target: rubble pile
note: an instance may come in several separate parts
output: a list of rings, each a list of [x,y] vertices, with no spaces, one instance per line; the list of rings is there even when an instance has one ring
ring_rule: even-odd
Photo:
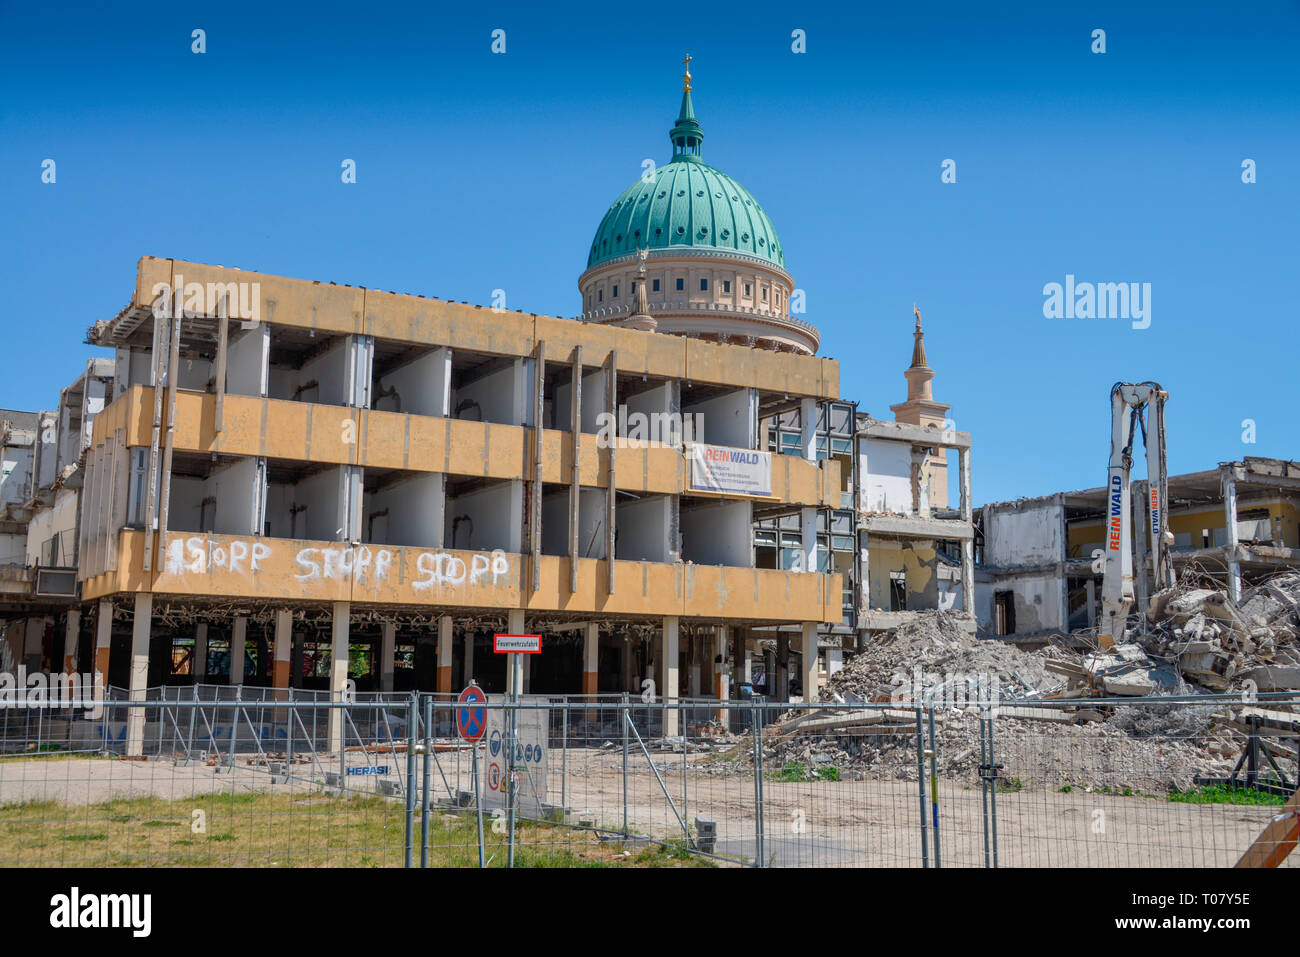
[[[1037,695],[1065,684],[1047,672],[1047,661],[1074,653],[1053,647],[1033,654],[1001,642],[976,640],[970,632],[971,617],[951,610],[922,613],[871,642],[828,681],[821,691],[820,700],[827,703],[904,702],[920,685],[929,691],[944,683],[950,691],[959,686],[970,698],[978,695],[1016,698]]]
[[[1242,592],[1241,602],[1235,602],[1223,591],[1176,586],[1157,593],[1150,602],[1145,629],[1137,629],[1136,639],[1150,657],[1173,664],[1189,682],[1208,692],[1251,690],[1266,692],[1300,689],[1300,573],[1289,572]]]
[[[996,761],[1002,765],[1000,788],[1012,790],[1029,785],[1148,793],[1192,787],[1197,776],[1224,777],[1230,775],[1243,747],[1242,737],[1207,708],[1170,709],[1171,714],[1154,716],[1136,708],[1119,708],[1111,719],[1070,723],[1057,720],[1003,720],[997,724]],[[831,733],[806,735],[798,733],[765,735],[764,767],[772,772],[796,762],[813,770],[834,766],[841,780],[876,778],[916,781],[918,773],[914,719],[911,727],[892,734]],[[977,782],[980,762],[977,719],[972,713],[940,712],[936,713],[937,769],[941,778]],[[746,767],[753,764],[746,756],[741,758]],[[923,773],[930,774],[928,758]]]
[[[1091,703],[1090,698],[1300,690],[1300,573],[1289,572],[1245,591],[1236,603],[1224,591],[1179,584],[1154,595],[1141,622],[1130,628],[1125,642],[1106,649],[1060,643],[1029,652],[1006,642],[973,638],[968,615],[945,611],[923,613],[870,643],[823,686],[820,701],[840,707],[816,711],[792,710],[764,734],[764,765],[779,768],[794,761],[811,769],[833,766],[846,779],[880,775],[915,780],[917,774],[914,702],[934,704],[940,773],[976,778],[980,761],[976,712],[952,699],[964,691],[966,704],[982,701],[998,705],[997,761],[1026,779],[1055,786],[1143,791],[1190,787],[1196,777],[1230,777],[1252,726],[1269,728],[1259,745],[1294,768],[1300,720],[1290,705],[1156,705],[1125,707]],[[865,703],[893,703],[897,708],[851,708]],[[1054,703],[1022,706],[1027,701]]]

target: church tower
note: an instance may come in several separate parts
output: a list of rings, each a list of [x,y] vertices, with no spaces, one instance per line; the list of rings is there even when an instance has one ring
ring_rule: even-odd
[[[925,349],[921,314],[914,304],[915,323],[912,362],[904,373],[908,383],[907,401],[891,406],[896,422],[943,429],[951,405],[935,401],[932,391],[932,381],[936,373],[928,364]],[[928,479],[930,508],[947,508],[947,451],[941,450],[922,458],[914,471],[915,480],[925,485]]]

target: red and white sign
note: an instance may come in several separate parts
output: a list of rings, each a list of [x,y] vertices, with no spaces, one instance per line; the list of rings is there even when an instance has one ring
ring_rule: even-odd
[[[494,653],[515,653],[540,654],[542,639],[541,635],[519,635],[497,634],[494,638]]]

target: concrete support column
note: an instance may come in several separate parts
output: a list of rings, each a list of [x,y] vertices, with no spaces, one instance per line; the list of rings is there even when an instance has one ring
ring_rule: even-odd
[[[634,666],[638,644],[629,638],[624,638],[622,645],[622,690],[629,692],[634,690],[635,679]]]
[[[729,646],[731,641],[730,629],[725,626],[718,626],[715,631],[711,649],[712,653],[710,663],[714,697],[721,701],[727,701],[730,697],[727,662],[730,652]],[[727,711],[719,708],[715,719],[726,728],[727,722]]]
[[[436,681],[435,690],[441,694],[450,694],[452,690],[453,638],[453,620],[451,616],[440,616],[438,624],[437,659]]]
[[[382,691],[389,692],[393,691],[396,623],[384,621],[381,625],[380,672],[380,686]]]
[[[818,571],[817,538],[817,509],[812,507],[801,508],[801,542],[800,557],[801,567],[795,570],[810,573]]]
[[[232,629],[229,647],[229,683],[232,687],[242,685],[244,678],[245,648],[246,644],[247,618],[243,616],[237,616],[232,623]]]
[[[152,610],[152,595],[148,593],[136,593],[135,601],[129,680],[129,699],[133,702],[145,702],[148,673]],[[126,757],[140,757],[143,753],[145,709],[133,707],[128,710],[128,721],[126,745]]]
[[[801,453],[803,458],[809,461],[816,461],[816,449],[817,422],[819,414],[819,403],[813,398],[805,398],[800,400],[801,444]]]
[[[196,625],[195,629],[194,648],[192,662],[192,674],[195,684],[203,683],[207,676],[208,642],[208,633],[209,625],[204,622]]]
[[[801,679],[804,702],[815,702],[818,696],[819,684],[818,651],[818,624],[814,622],[802,622],[801,627],[802,674]]]
[[[350,623],[350,602],[333,602],[331,654],[330,702],[343,702],[348,676]],[[334,753],[341,752],[343,745],[343,724],[341,710],[331,709],[329,713],[329,750]]]
[[[464,660],[464,683],[467,685],[474,680],[474,651],[475,641],[477,633],[472,630],[465,635]]]
[[[594,623],[588,623],[584,629],[582,693],[586,695],[594,695],[598,693],[598,671],[599,627]]]
[[[303,666],[303,659],[305,639],[301,633],[297,633],[292,636],[291,647],[291,662],[290,687],[295,688],[301,687]]]
[[[288,689],[290,676],[293,612],[289,609],[277,609],[275,619],[274,643],[272,673],[272,684],[275,689]]]
[[[101,599],[98,604],[96,623],[96,646],[94,668],[102,677],[103,684],[107,687],[108,683],[113,611],[113,602],[108,599]]]
[[[1235,603],[1241,601],[1242,579],[1238,552],[1239,544],[1237,525],[1237,498],[1235,482],[1230,466],[1222,470],[1222,486],[1225,515],[1229,595]]]
[[[698,698],[702,696],[702,675],[701,671],[702,661],[701,641],[696,634],[689,634],[685,640],[685,645],[687,660],[687,696],[691,698]]]
[[[961,541],[961,566],[962,610],[975,616],[975,601],[973,536]],[[967,448],[958,449],[959,457],[960,510],[962,522],[970,526],[973,520],[971,481],[971,450]]]
[[[661,666],[660,697],[664,705],[669,708],[677,703],[679,682],[678,672],[679,666],[679,618],[675,616],[666,616],[663,620],[663,632]],[[663,735],[674,736],[679,734],[678,713],[674,710],[665,710],[663,716]]]
[[[788,633],[778,631],[776,641],[776,662],[777,682],[774,689],[769,690],[770,695],[776,700],[783,701],[789,701],[790,655],[790,641]]]
[[[79,669],[78,654],[81,613],[79,609],[68,609],[65,626],[64,649],[64,673],[73,674]]]

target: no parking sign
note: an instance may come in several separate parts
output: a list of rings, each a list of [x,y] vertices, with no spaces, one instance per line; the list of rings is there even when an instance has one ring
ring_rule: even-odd
[[[485,703],[487,699],[486,695],[480,687],[472,683],[462,691],[459,697],[456,712],[456,723],[458,732],[463,739],[476,744],[484,735],[487,729],[486,709],[482,707],[473,707],[473,705]]]

